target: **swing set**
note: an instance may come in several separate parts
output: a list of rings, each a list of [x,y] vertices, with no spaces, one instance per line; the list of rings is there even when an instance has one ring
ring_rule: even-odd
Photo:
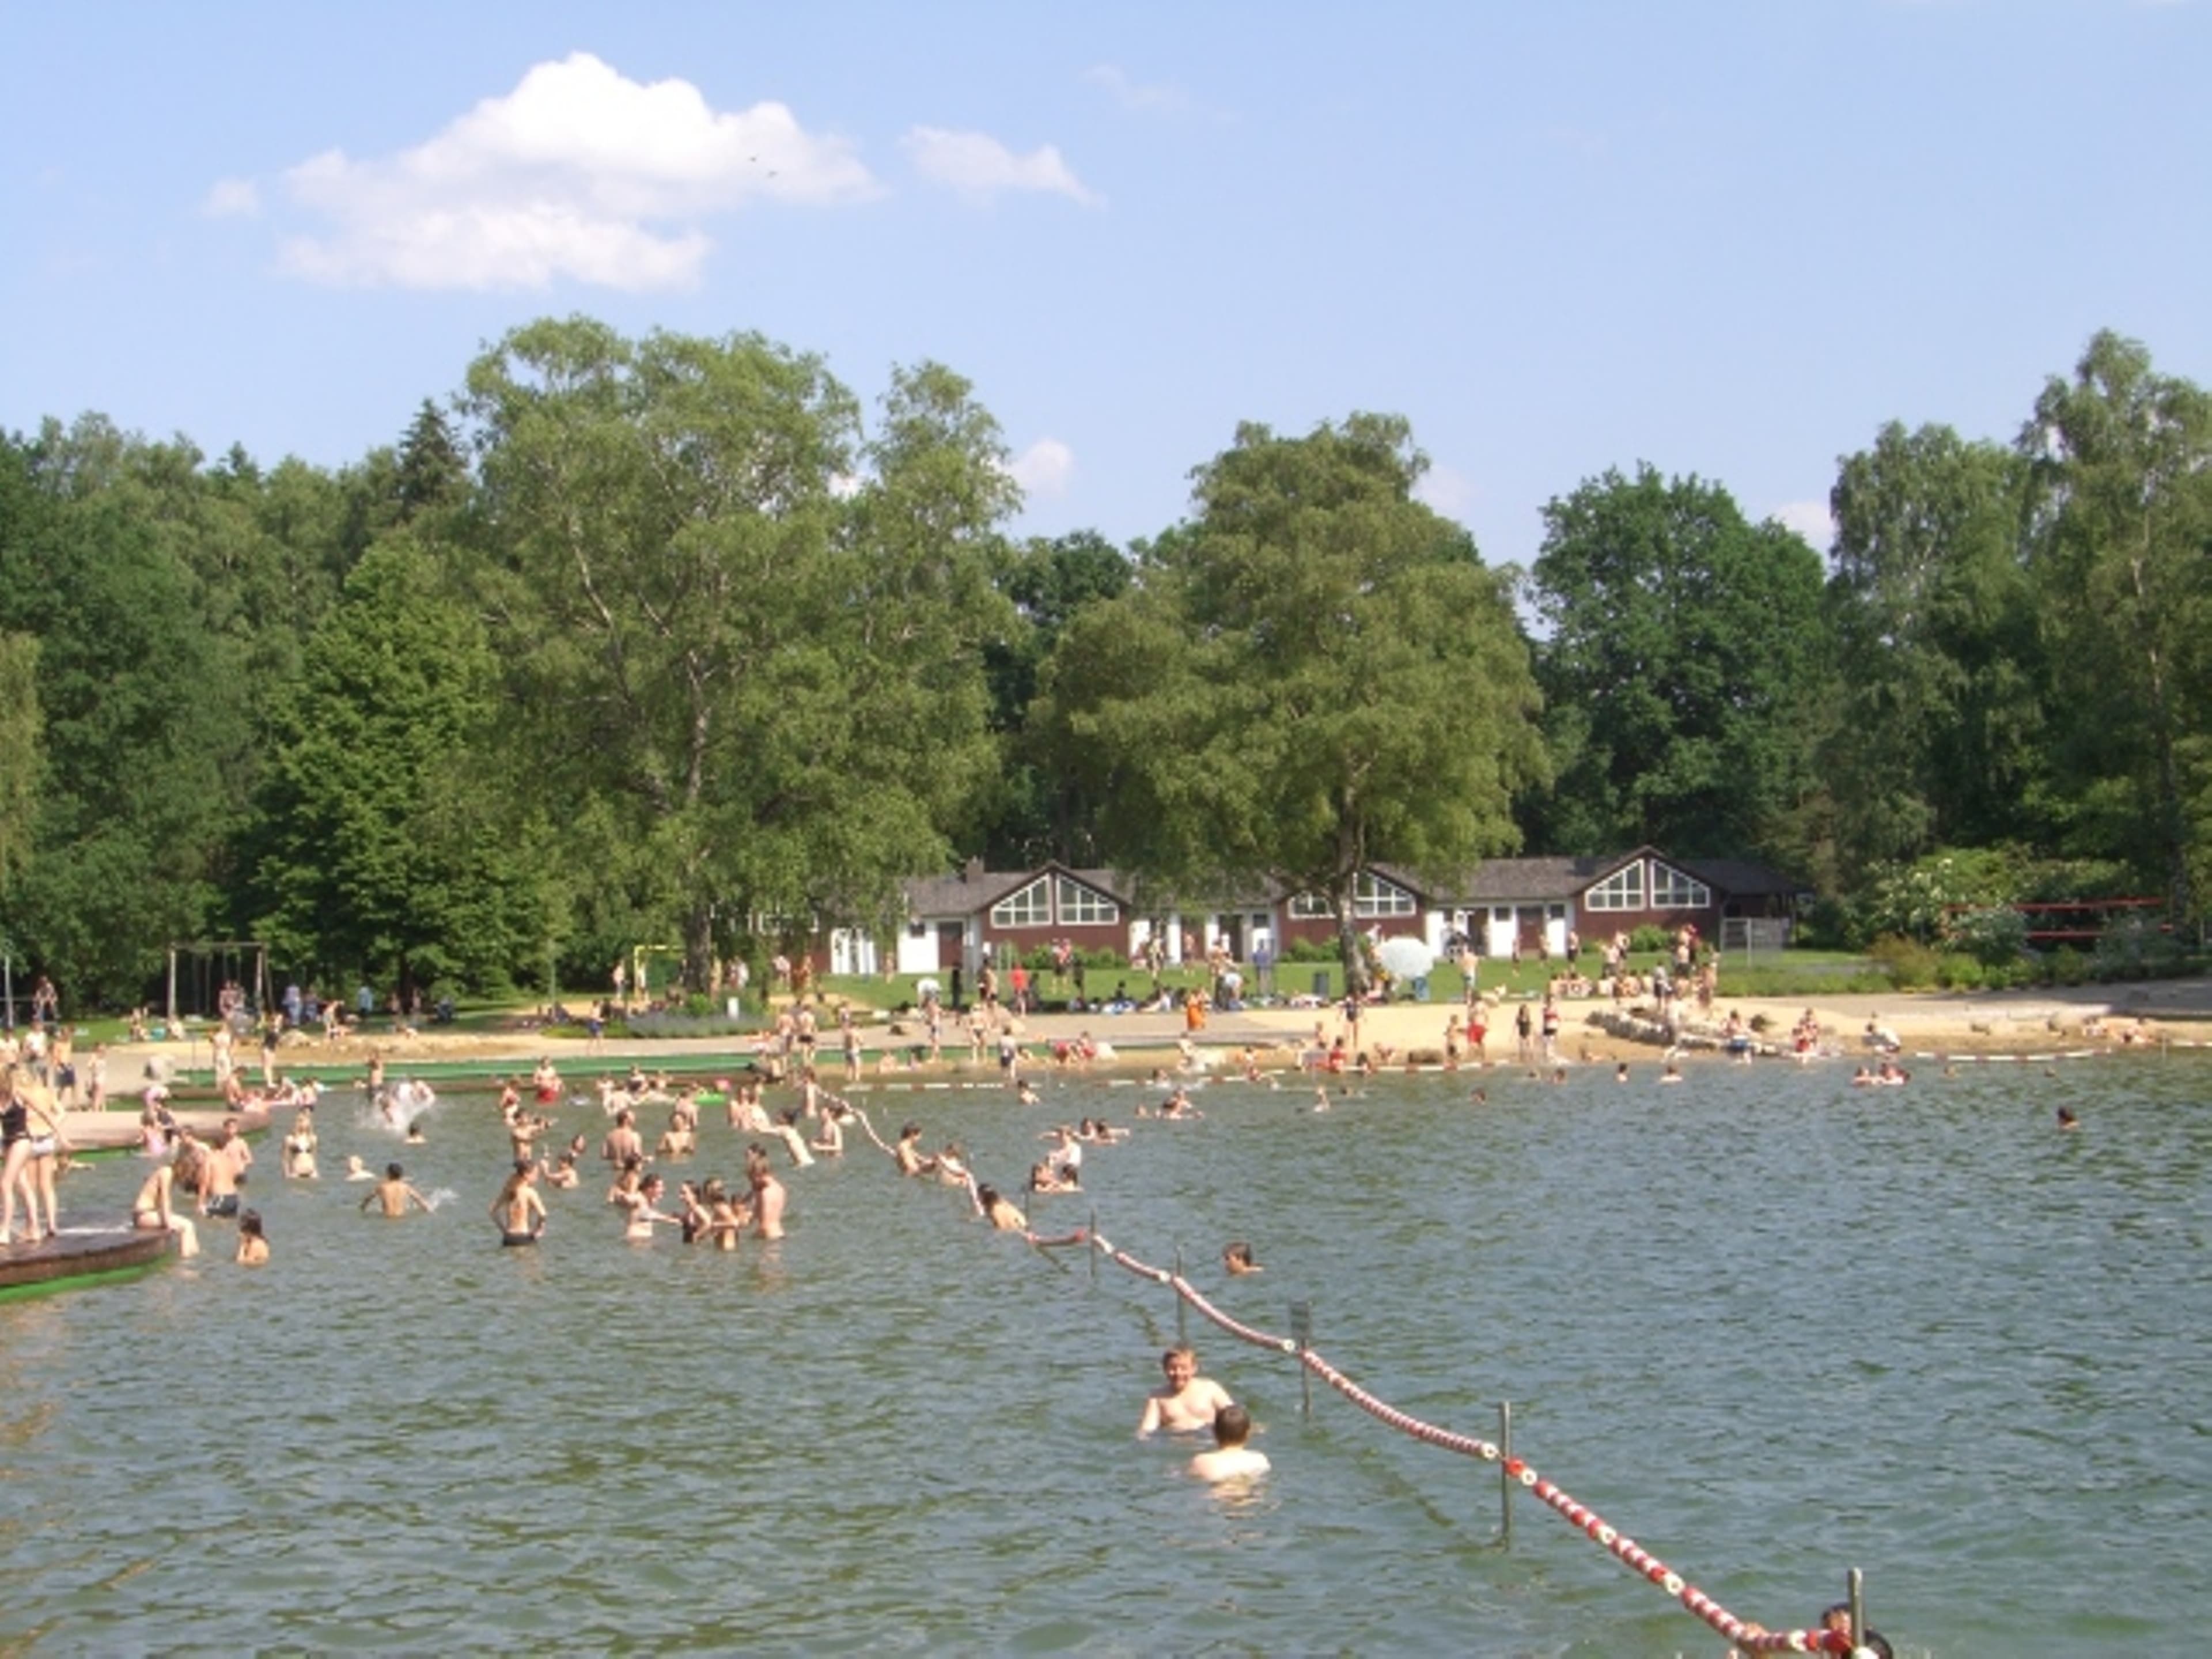
[[[172,944],[168,948],[166,1018],[173,1027],[181,1016],[214,1018],[223,988],[235,981],[243,987],[252,1009],[266,1009],[271,1002],[268,962],[269,946],[265,941],[208,940]]]

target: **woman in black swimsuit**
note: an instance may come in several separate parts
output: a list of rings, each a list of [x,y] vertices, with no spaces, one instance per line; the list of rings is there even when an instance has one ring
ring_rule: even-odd
[[[0,1245],[14,1243],[16,1205],[20,1191],[27,1213],[27,1243],[52,1237],[58,1225],[52,1207],[52,1158],[54,1145],[54,1126],[49,1113],[41,1112],[38,1134],[33,1133],[32,1103],[13,1067],[0,1073],[0,1091],[4,1091],[4,1104],[0,1104],[0,1142],[4,1142],[4,1163],[0,1163]],[[41,1190],[46,1194],[46,1225],[40,1227],[39,1201]],[[33,1164],[43,1161],[47,1172],[43,1182],[38,1179]],[[42,1144],[46,1150],[42,1160],[40,1147]]]

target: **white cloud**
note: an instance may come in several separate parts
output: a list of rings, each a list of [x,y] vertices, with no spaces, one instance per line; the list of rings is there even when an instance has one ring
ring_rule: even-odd
[[[1818,550],[1827,552],[1835,536],[1835,526],[1828,501],[1825,498],[1788,502],[1772,511],[1769,517],[1797,533]]]
[[[202,213],[210,217],[255,216],[261,209],[258,185],[250,179],[231,178],[218,180],[210,190],[202,204]]]
[[[1058,496],[1065,492],[1075,470],[1075,459],[1071,447],[1057,439],[1047,437],[1036,441],[1006,465],[1006,471],[1028,496]]]
[[[561,277],[631,291],[682,287],[696,283],[712,242],[696,222],[760,200],[823,205],[868,198],[878,186],[844,140],[806,133],[786,105],[765,101],[738,112],[716,111],[684,80],[635,82],[587,52],[532,66],[511,94],[483,100],[423,143],[387,158],[356,161],[335,149],[311,158],[285,174],[291,197],[331,222],[328,235],[293,239],[283,251],[286,268],[311,280],[336,284],[486,289],[543,287]]]
[[[1173,111],[1186,108],[1190,101],[1183,89],[1170,83],[1139,83],[1131,79],[1118,65],[1103,63],[1084,71],[1081,78],[1087,83],[1102,88],[1127,109],[1143,111]]]
[[[1412,489],[1413,496],[1444,517],[1460,518],[1474,505],[1480,494],[1479,488],[1469,477],[1447,465],[1432,463]]]
[[[987,134],[916,126],[900,141],[922,177],[978,201],[1009,191],[1041,191],[1064,195],[1085,205],[1098,205],[1102,200],[1078,180],[1055,147],[1048,144],[1021,156]]]

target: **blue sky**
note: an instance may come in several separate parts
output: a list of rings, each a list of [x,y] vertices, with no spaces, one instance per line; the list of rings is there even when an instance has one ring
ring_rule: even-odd
[[[974,380],[1029,490],[1022,531],[1152,534],[1184,513],[1189,474],[1251,419],[1293,433],[1360,409],[1404,413],[1436,465],[1425,493],[1501,562],[1534,556],[1543,502],[1601,470],[1644,461],[1724,483],[1747,509],[1819,530],[1836,460],[1892,417],[2005,439],[2100,325],[2144,339],[2164,370],[2212,383],[2212,28],[2205,5],[2112,0],[1493,4],[640,4],[119,5],[0,3],[0,428],[98,410],[129,429],[337,466],[398,436],[421,398],[449,396],[481,346],[532,316],[585,311],[630,332],[754,331],[815,353],[872,403],[895,364],[935,357]]]

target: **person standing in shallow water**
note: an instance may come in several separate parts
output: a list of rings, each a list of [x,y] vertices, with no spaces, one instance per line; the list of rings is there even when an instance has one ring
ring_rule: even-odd
[[[1195,1352],[1185,1345],[1167,1349],[1161,1359],[1165,1382],[1149,1396],[1136,1433],[1142,1438],[1157,1431],[1192,1432],[1210,1429],[1219,1410],[1234,1403],[1225,1389],[1215,1382],[1199,1374]]]
[[[548,1216],[544,1201],[536,1189],[537,1166],[533,1159],[516,1158],[512,1171],[491,1207],[491,1217],[501,1228],[502,1246],[514,1247],[535,1243],[542,1233]]]

